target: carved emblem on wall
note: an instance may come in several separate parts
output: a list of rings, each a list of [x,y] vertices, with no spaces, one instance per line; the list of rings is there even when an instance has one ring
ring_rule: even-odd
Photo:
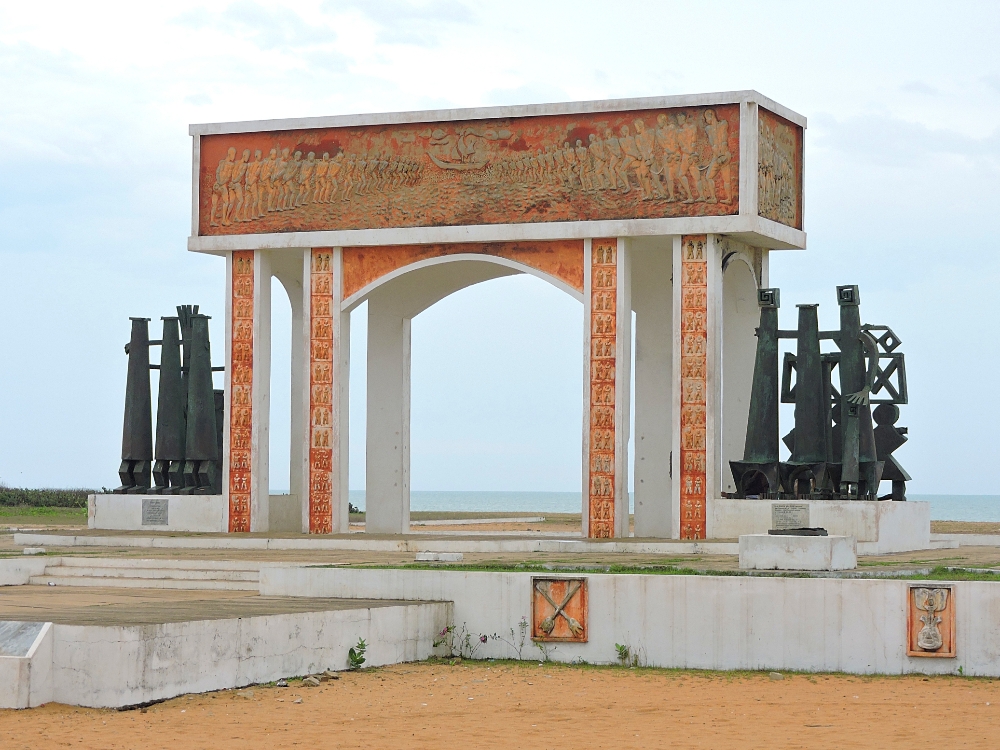
[[[761,108],[758,123],[758,213],[764,217],[797,228],[801,228],[801,183],[802,133],[801,128]]]
[[[333,474],[332,470],[333,436],[333,336],[333,311],[334,287],[333,254],[330,248],[312,249],[310,274],[310,410],[309,485],[309,533],[327,534],[332,532],[332,510]]]
[[[735,104],[709,107],[443,123],[202,136],[200,148],[200,235],[347,229],[719,215],[735,214],[738,210],[739,110]]]
[[[232,359],[230,373],[229,516],[229,532],[249,532],[250,527],[253,355],[254,273],[254,251],[236,251],[232,256],[231,343]]]
[[[907,655],[912,656],[943,657],[955,657],[955,618],[954,589],[950,586],[909,586],[908,591],[908,636]]]
[[[681,507],[680,536],[684,539],[701,539],[706,537],[706,452],[707,330],[707,237],[701,236],[683,236],[681,251],[681,405],[680,424],[681,440],[680,495]]]
[[[586,642],[588,638],[588,591],[586,578],[532,578],[532,641]]]
[[[589,497],[589,537],[594,538],[610,538],[614,536],[615,506],[615,390],[617,275],[617,240],[596,240],[592,241],[591,264],[590,436]]]

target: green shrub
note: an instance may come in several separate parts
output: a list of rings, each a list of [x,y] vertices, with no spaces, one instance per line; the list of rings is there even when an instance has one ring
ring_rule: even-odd
[[[85,508],[87,504],[87,496],[98,491],[91,489],[33,489],[0,487],[0,507],[48,507]]]

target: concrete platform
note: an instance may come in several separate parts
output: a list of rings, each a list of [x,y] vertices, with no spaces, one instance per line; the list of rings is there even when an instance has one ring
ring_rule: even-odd
[[[0,657],[0,708],[22,708],[52,702],[99,707],[120,707],[173,697],[180,694],[246,686],[292,676],[347,668],[347,650],[363,637],[368,644],[367,667],[424,659],[432,654],[434,637],[451,621],[451,603],[409,601],[248,595],[244,592],[212,592],[183,591],[17,586],[0,591],[0,632],[26,633],[25,623],[43,624],[29,650]]]
[[[745,570],[782,570],[823,571],[852,570],[857,568],[857,545],[854,537],[836,536],[805,536],[752,534],[739,537],[739,568]]]

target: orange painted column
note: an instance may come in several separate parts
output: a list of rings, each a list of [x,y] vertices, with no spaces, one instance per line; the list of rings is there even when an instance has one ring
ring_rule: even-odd
[[[679,536],[683,539],[705,539],[707,532],[707,501],[709,489],[709,378],[710,352],[716,337],[710,335],[715,316],[711,314],[709,283],[711,252],[706,234],[680,237],[679,269],[680,275],[680,432],[679,470],[680,512]]]
[[[228,505],[228,531],[233,532],[250,532],[253,451],[254,298],[255,288],[254,251],[238,251],[232,253],[229,264],[229,340],[227,344],[228,374],[226,411],[228,422],[226,430],[228,451],[228,477],[225,483]]]
[[[631,355],[631,315],[627,258],[621,239],[592,239],[585,244],[585,314],[587,321],[585,424],[585,452],[583,532],[589,538],[607,538],[627,536],[629,532],[629,516],[627,482],[627,452],[629,421],[629,379]]]
[[[307,526],[310,534],[326,534],[348,531],[348,510],[346,473],[347,435],[346,414],[341,408],[349,369],[347,327],[349,318],[341,313],[343,279],[342,268],[342,252],[340,248],[313,248],[307,259],[307,279],[304,288],[308,289],[309,381]]]

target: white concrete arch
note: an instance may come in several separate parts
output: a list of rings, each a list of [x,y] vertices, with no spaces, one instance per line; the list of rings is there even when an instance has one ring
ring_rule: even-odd
[[[722,370],[722,440],[721,491],[733,493],[736,489],[728,463],[743,458],[756,348],[755,330],[759,321],[759,309],[757,303],[758,280],[751,261],[741,252],[734,252],[723,259]]]
[[[363,302],[368,301],[367,406],[366,439],[366,530],[370,533],[405,533],[409,531],[410,481],[410,377],[411,321],[418,314],[449,295],[487,280],[526,272],[550,283],[583,303],[583,294],[563,282],[518,262],[490,255],[464,253],[419,261],[388,274],[345,300],[343,307],[345,314]]]
[[[509,270],[505,272],[494,269],[482,269],[482,281],[516,273],[526,273],[549,283],[580,301],[584,301],[583,292],[574,288],[562,280],[524,263],[498,256],[478,253],[461,253],[424,259],[395,270],[373,281],[345,299],[342,304],[342,311],[349,312],[362,304],[373,293],[379,288],[396,280],[424,269],[446,264],[471,262],[495,265]],[[423,310],[443,298],[439,297],[425,306]],[[459,290],[464,287],[452,289],[449,294]],[[468,285],[480,282],[471,280]],[[470,274],[470,278],[474,278],[476,274]]]

